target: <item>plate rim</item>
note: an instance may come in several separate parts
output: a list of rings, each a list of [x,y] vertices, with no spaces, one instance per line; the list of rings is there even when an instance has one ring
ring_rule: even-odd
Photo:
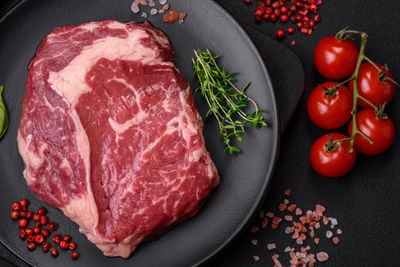
[[[236,230],[231,233],[227,239],[223,242],[209,254],[198,261],[194,262],[193,266],[198,266],[209,262],[219,254],[230,244],[242,234],[265,200],[267,191],[269,187],[277,162],[279,154],[280,138],[281,140],[280,133],[281,125],[279,117],[279,112],[274,87],[269,73],[266,67],[266,65],[259,51],[247,32],[244,29],[240,23],[225,9],[213,0],[202,0],[207,1],[216,9],[224,15],[226,19],[232,23],[238,30],[238,33],[242,35],[248,42],[250,50],[254,53],[258,60],[262,71],[267,79],[268,84],[271,91],[272,99],[272,105],[271,120],[276,122],[271,126],[272,132],[273,145],[271,154],[273,158],[266,167],[267,173],[253,206],[249,210],[243,218]],[[4,22],[11,14],[28,1],[29,0],[16,0],[20,2],[12,4],[10,8],[3,15],[0,19],[0,23]],[[5,246],[12,253],[28,265],[35,266],[12,248],[2,239],[0,239],[1,244]]]
[[[260,63],[262,71],[266,77],[271,91],[273,107],[276,111],[272,113],[272,120],[276,120],[276,126],[272,125],[273,133],[273,140],[274,144],[272,154],[274,158],[267,167],[268,170],[258,196],[255,203],[246,215],[233,233],[231,233],[229,238],[209,255],[201,260],[194,264],[194,266],[198,266],[207,263],[220,253],[230,244],[241,235],[254,217],[266,198],[266,194],[270,184],[275,169],[279,154],[280,138],[280,124],[279,113],[273,84],[265,63],[259,51],[256,47],[253,41],[238,21],[225,9],[213,0],[206,0],[223,14],[237,27],[239,31],[248,41],[250,49],[254,52]]]

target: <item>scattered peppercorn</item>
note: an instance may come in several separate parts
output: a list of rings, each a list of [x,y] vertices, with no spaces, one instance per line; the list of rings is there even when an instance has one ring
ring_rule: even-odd
[[[30,203],[29,200],[25,199],[23,199],[20,201],[20,205],[25,208],[27,208],[28,207]]]
[[[64,235],[62,238],[63,241],[70,242],[72,239],[73,238],[69,235]]]
[[[36,244],[32,242],[30,242],[27,244],[27,248],[30,250],[34,250],[36,248]]]
[[[69,243],[65,241],[61,241],[60,243],[60,247],[65,250],[69,248]]]
[[[79,258],[79,253],[74,251],[74,252],[71,253],[71,257],[74,261],[75,260]]]
[[[318,6],[322,4],[322,0],[293,0],[289,1],[279,0],[275,1],[266,0],[258,2],[256,11],[254,13],[254,17],[257,22],[261,22],[262,18],[267,21],[275,22],[279,19],[284,23],[290,20],[292,23],[296,24],[300,32],[307,35],[311,35],[313,31],[317,28],[316,23],[320,22],[320,15],[316,13],[318,10]],[[288,33],[293,35],[294,31],[289,29],[294,27],[288,27]],[[244,0],[245,3],[250,4],[254,1],[251,0]]]
[[[12,211],[11,214],[11,218],[15,220],[19,218],[20,214],[18,211]]]
[[[28,242],[35,242],[35,236],[33,235],[29,235],[28,238]]]
[[[21,228],[25,228],[28,224],[27,220],[24,218],[19,220],[19,225]]]
[[[26,218],[28,219],[32,219],[33,217],[33,212],[31,211],[27,211],[26,214]]]
[[[54,234],[53,237],[53,241],[58,244],[60,244],[61,240],[61,235],[59,234]]]
[[[75,250],[76,248],[76,243],[74,242],[70,242],[69,245],[69,249],[71,250]]]
[[[40,207],[37,212],[38,214],[43,215],[48,211],[43,207]]]
[[[25,229],[21,229],[20,228],[19,233],[20,238],[25,240],[27,237],[27,235],[25,231],[23,230]]]
[[[58,227],[58,225],[54,222],[50,221],[49,223],[48,221],[47,228],[51,231],[53,231],[57,229]]]
[[[44,240],[44,239],[43,235],[39,234],[35,236],[35,242],[38,244],[42,244]]]
[[[51,255],[55,257],[59,256],[58,255],[58,251],[55,247],[51,247],[50,250]]]
[[[14,211],[20,211],[21,210],[21,206],[18,202],[14,202],[16,203],[13,203],[12,208]]]
[[[41,215],[40,220],[41,225],[46,225],[48,221],[48,220],[47,216],[43,215]]]
[[[26,228],[25,231],[27,235],[33,235],[33,233],[34,233],[32,228]]]
[[[280,29],[276,31],[276,36],[279,40],[280,39],[284,38],[285,34],[285,32],[281,29]]]
[[[30,203],[27,199],[23,199],[19,202],[16,202],[12,204],[11,218],[15,220],[21,218],[18,222],[20,228],[18,233],[21,239],[29,241],[25,244],[29,250],[34,250],[37,245],[41,245],[44,252],[50,251],[51,255],[56,257],[59,253],[57,249],[51,246],[50,242],[45,241],[46,237],[50,236],[50,231],[55,231],[58,227],[57,223],[50,221],[46,215],[47,211],[44,207],[40,207],[37,211],[37,213],[33,213],[32,211],[28,211],[26,207],[28,207]],[[60,244],[60,247],[65,250],[75,250],[78,245],[74,242],[71,242],[73,238],[69,235],[62,236],[57,233],[53,235],[53,241],[58,244]],[[34,219],[35,228],[27,228],[30,219]],[[80,257],[76,251],[73,251],[71,256],[74,260]],[[47,225],[47,229],[41,229],[42,225]],[[183,13],[178,15],[183,19],[185,16]]]
[[[42,245],[43,252],[45,252],[49,251],[51,246],[49,242],[45,241],[44,241]]]
[[[41,232],[43,236],[48,237],[50,234],[49,230],[45,229],[41,229]]]
[[[41,216],[40,214],[36,213],[33,215],[33,220],[35,221],[39,221]]]

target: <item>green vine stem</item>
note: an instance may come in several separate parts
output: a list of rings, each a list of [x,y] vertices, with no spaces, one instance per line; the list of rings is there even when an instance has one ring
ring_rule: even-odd
[[[332,89],[336,90],[341,86],[349,82],[353,82],[353,105],[351,114],[352,116],[352,129],[351,136],[347,139],[331,141],[327,147],[327,149],[335,149],[335,144],[341,141],[350,141],[350,146],[349,150],[351,153],[354,149],[354,145],[356,136],[358,134],[367,139],[372,145],[373,141],[360,131],[358,130],[357,123],[357,105],[358,99],[365,101],[368,104],[375,110],[376,114],[380,113],[383,114],[384,106],[379,108],[363,97],[359,94],[358,89],[358,85],[359,73],[362,62],[365,60],[371,63],[374,67],[378,69],[380,75],[385,75],[381,68],[380,68],[371,60],[365,56],[365,50],[368,37],[367,33],[353,30],[349,30],[346,28],[337,33],[335,37],[338,41],[348,39],[352,34],[361,35],[361,40],[360,49],[357,61],[356,68],[352,76],[344,81],[333,87]]]
[[[368,36],[367,33],[363,32],[354,31],[350,31],[348,32],[355,33],[361,35],[361,42],[359,54],[355,71],[353,75],[354,80],[353,81],[353,85],[354,89],[353,94],[353,98],[352,119],[353,124],[352,127],[352,133],[350,143],[350,152],[352,152],[354,148],[355,139],[358,132],[359,133],[360,132],[357,127],[357,102],[359,97],[360,99],[360,96],[358,92],[358,84],[359,72],[362,62],[364,58],[365,50]]]

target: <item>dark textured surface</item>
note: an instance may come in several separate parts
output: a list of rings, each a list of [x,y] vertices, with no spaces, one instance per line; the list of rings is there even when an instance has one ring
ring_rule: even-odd
[[[293,51],[275,40],[255,29],[243,23],[242,26],[246,31],[254,42],[257,48],[262,56],[270,74],[274,87],[275,95],[277,100],[280,120],[281,124],[281,131],[284,132],[299,102],[304,91],[305,81],[305,77],[303,65],[301,61]]]
[[[0,24],[0,32],[4,37],[0,54],[0,60],[7,68],[0,68],[0,79],[5,88],[4,98],[10,114],[9,130],[0,143],[0,168],[3,178],[7,182],[0,195],[0,215],[4,218],[9,218],[9,205],[16,199],[26,197],[31,200],[32,209],[37,209],[40,204],[48,208],[51,218],[59,223],[61,233],[69,233],[78,244],[78,249],[82,256],[73,266],[124,266],[128,264],[140,266],[182,266],[198,264],[218,251],[242,230],[262,200],[271,177],[276,158],[279,141],[279,125],[275,100],[272,85],[265,67],[257,50],[243,30],[223,9],[211,1],[181,0],[170,0],[169,3],[191,14],[182,26],[178,24],[170,25],[162,22],[162,16],[149,17],[150,22],[169,36],[174,49],[178,68],[189,81],[193,81],[192,61],[193,49],[210,49],[213,53],[223,55],[218,61],[230,71],[237,70],[238,86],[242,87],[248,81],[253,82],[247,92],[250,97],[256,99],[259,104],[267,109],[265,116],[270,125],[256,130],[249,129],[241,145],[242,153],[231,156],[224,152],[224,148],[216,134],[219,130],[216,122],[205,120],[204,135],[207,146],[219,171],[221,179],[220,186],[214,191],[202,210],[193,218],[169,231],[157,240],[139,247],[129,259],[104,257],[98,249],[77,231],[77,225],[73,223],[60,212],[38,200],[27,187],[22,175],[23,164],[18,154],[15,140],[18,124],[18,120],[27,72],[26,68],[40,41],[55,27],[99,20],[114,19],[121,21],[142,21],[139,14],[134,15],[130,10],[131,0],[110,1],[106,0],[75,1],[29,0],[17,6]],[[18,226],[7,219],[0,229],[1,241],[28,262],[34,265],[45,266],[71,266],[70,253],[63,253],[56,259],[39,251],[29,252],[24,246],[17,234]],[[201,114],[204,115],[208,108],[205,102],[198,93],[194,95]],[[228,39],[219,33],[226,32],[230,34]],[[198,30],[199,23],[208,26]],[[101,8],[93,9],[96,4]],[[210,17],[203,17],[205,12]]]
[[[355,167],[348,175],[339,179],[326,179],[316,174],[310,166],[308,156],[312,143],[319,137],[327,132],[314,126],[306,115],[306,99],[313,88],[320,82],[326,81],[314,70],[312,59],[313,48],[320,39],[327,35],[332,35],[345,26],[368,32],[367,54],[370,58],[389,65],[396,79],[400,81],[400,47],[399,22],[400,2],[396,0],[381,1],[365,0],[348,1],[344,0],[329,1],[325,0],[320,8],[321,20],[317,30],[309,37],[296,32],[293,36],[286,36],[282,43],[289,46],[291,40],[296,39],[297,45],[293,48],[303,61],[306,72],[306,88],[302,99],[282,139],[279,161],[263,209],[276,211],[276,207],[283,199],[282,191],[290,187],[293,191],[291,200],[305,209],[312,209],[316,203],[324,204],[328,209],[327,214],[336,217],[343,232],[340,243],[336,246],[326,239],[321,241],[320,245],[312,251],[326,250],[330,255],[329,261],[316,266],[361,266],[400,266],[400,235],[398,230],[400,201],[400,141],[396,139],[392,148],[381,156],[370,157],[359,154]],[[286,246],[296,246],[294,241],[283,233],[284,229],[276,231],[269,229],[253,234],[249,230],[220,255],[214,262],[215,266],[274,266],[271,257],[274,253],[280,254],[285,267],[289,265],[283,251]],[[250,25],[270,36],[280,27],[285,29],[292,23],[267,23],[255,24],[252,15],[256,8],[255,4],[248,6],[241,0],[216,0],[224,7],[240,22]],[[388,111],[394,122],[398,137],[400,130],[400,95],[398,91]],[[277,250],[268,252],[266,243],[276,242]],[[258,245],[254,246],[249,242],[253,239],[258,239]],[[260,256],[260,261],[254,262],[252,255]],[[255,219],[253,224],[259,223],[259,219]]]
[[[286,37],[283,43],[287,45],[295,38],[298,44],[292,49],[301,57],[306,69],[306,91],[298,107],[282,140],[280,158],[264,206],[264,210],[273,210],[283,199],[282,190],[291,187],[294,191],[291,199],[304,209],[311,208],[318,202],[327,206],[328,214],[337,218],[343,233],[340,244],[335,246],[323,239],[318,249],[328,251],[331,257],[328,262],[316,266],[394,266],[400,266],[399,252],[400,248],[400,235],[397,229],[400,218],[398,211],[400,204],[399,196],[400,192],[400,142],[396,140],[394,146],[384,154],[376,157],[359,156],[354,170],[348,175],[339,179],[326,179],[319,176],[310,168],[308,157],[309,150],[313,142],[326,131],[319,129],[310,122],[306,114],[306,98],[317,83],[325,81],[313,70],[312,51],[318,40],[327,35],[333,34],[338,30],[349,25],[353,28],[366,31],[370,34],[366,53],[372,58],[391,67],[395,78],[400,79],[399,30],[399,22],[400,2],[396,0],[379,1],[369,0],[359,0],[353,1],[338,0],[324,2],[320,9],[322,20],[314,34],[309,37],[297,33],[293,36]],[[274,266],[271,257],[274,252],[267,252],[266,243],[275,242],[280,255],[287,245],[296,246],[281,230],[277,232],[266,230],[253,234],[248,231],[213,261],[214,266]],[[245,5],[242,0],[218,0],[218,2],[234,15],[240,22],[250,25],[270,36],[280,27],[288,27],[280,23],[256,25],[251,15],[256,7]],[[400,128],[400,98],[398,91],[389,111],[393,119],[397,132]],[[249,243],[252,238],[260,240],[256,248]],[[260,262],[253,262],[252,255],[260,255]],[[259,223],[257,218],[253,223]]]

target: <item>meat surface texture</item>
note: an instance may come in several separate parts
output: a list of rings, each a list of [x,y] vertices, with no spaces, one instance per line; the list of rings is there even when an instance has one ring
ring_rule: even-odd
[[[148,23],[138,24],[133,22],[125,23],[109,20],[59,28],[52,31],[42,42],[29,66],[17,140],[19,151],[25,164],[24,176],[30,189],[44,201],[58,208],[79,225],[80,231],[107,256],[129,257],[139,243],[156,238],[175,225],[196,214],[210,193],[219,183],[218,172],[207,151],[202,133],[203,123],[194,102],[189,84],[176,68],[174,54],[167,37]]]

